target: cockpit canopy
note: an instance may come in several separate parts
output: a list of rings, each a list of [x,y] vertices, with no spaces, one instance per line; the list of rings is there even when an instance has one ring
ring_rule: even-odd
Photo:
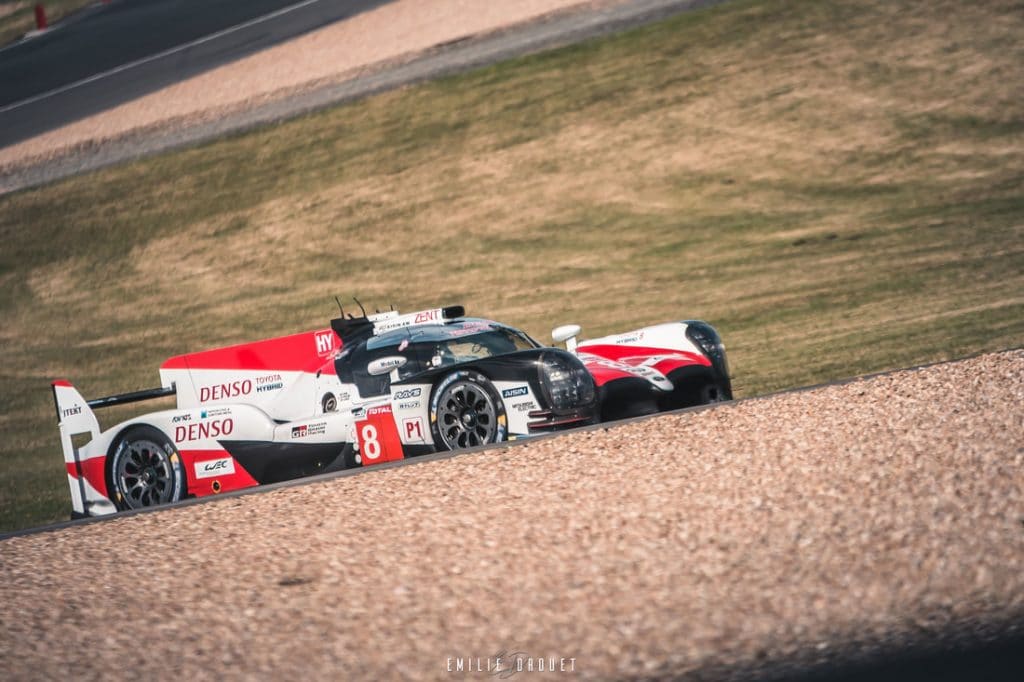
[[[348,351],[343,349],[336,362],[337,375],[344,383],[355,383],[361,397],[365,398],[388,393],[392,374],[373,376],[368,371],[368,364],[381,357],[400,356],[407,360],[397,371],[398,380],[404,380],[421,373],[457,364],[539,347],[538,343],[521,331],[493,321],[474,318],[465,318],[442,324],[433,324],[396,329],[367,339]]]

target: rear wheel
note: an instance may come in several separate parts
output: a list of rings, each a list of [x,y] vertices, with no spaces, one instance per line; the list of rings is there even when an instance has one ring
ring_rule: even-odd
[[[504,440],[506,435],[506,419],[503,406],[490,381],[478,372],[460,371],[449,375],[436,387],[431,404],[431,417],[433,436],[438,449],[452,450],[493,443]]]
[[[110,471],[110,481],[114,499],[119,509],[140,509],[180,501],[185,495],[185,478],[179,453],[168,437],[157,429],[147,426],[136,426],[130,428],[118,439],[111,458]]]

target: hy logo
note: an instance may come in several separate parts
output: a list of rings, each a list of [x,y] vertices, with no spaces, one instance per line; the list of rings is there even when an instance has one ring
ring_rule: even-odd
[[[333,346],[332,332],[320,332],[315,335],[315,340],[317,353],[321,355],[329,353]]]

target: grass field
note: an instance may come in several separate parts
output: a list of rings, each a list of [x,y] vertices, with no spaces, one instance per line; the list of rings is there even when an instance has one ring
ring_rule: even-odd
[[[497,317],[547,340],[551,325],[578,321],[591,336],[672,319],[705,318],[723,332],[740,396],[1024,344],[1024,6],[1017,2],[764,1],[736,1],[610,37],[376,97],[266,129],[0,198],[2,349],[0,368],[0,529],[10,529],[66,518],[69,506],[49,387],[51,377],[70,377],[87,397],[158,385],[157,365],[170,354],[320,327],[335,313],[334,294],[407,309],[462,302],[471,314]],[[101,414],[102,425],[125,414]]]

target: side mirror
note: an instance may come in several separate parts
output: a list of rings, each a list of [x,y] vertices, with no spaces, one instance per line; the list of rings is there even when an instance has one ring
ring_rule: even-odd
[[[565,342],[568,352],[575,352],[577,345],[576,337],[581,333],[581,326],[574,324],[560,326],[553,329],[551,333],[554,343],[560,343]]]
[[[403,366],[407,363],[407,358],[402,356],[387,356],[370,361],[367,366],[367,372],[372,376],[378,376],[386,374]]]

